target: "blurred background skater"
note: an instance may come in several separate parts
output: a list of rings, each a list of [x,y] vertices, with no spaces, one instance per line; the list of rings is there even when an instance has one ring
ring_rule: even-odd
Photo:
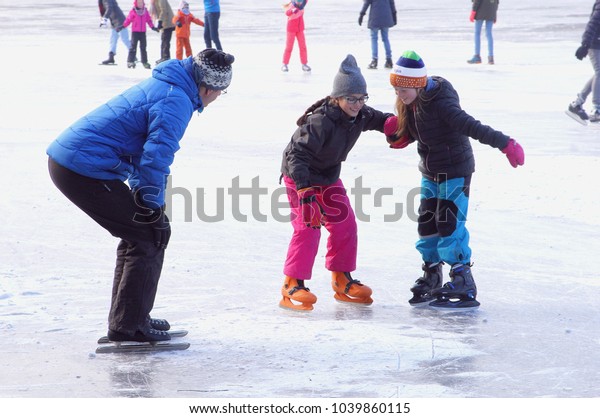
[[[111,33],[110,37],[108,58],[100,63],[106,65],[116,64],[114,58],[116,54],[117,42],[119,37],[128,50],[131,48],[131,44],[128,31],[120,30],[125,20],[125,16],[122,10],[119,6],[116,0],[99,0],[98,4],[101,17],[100,28],[108,28],[109,23],[111,26]]]
[[[190,40],[191,34],[191,23],[194,23],[200,26],[204,26],[204,22],[198,18],[197,18],[190,12],[189,3],[186,1],[181,1],[177,14],[173,18],[173,22],[176,27],[175,31],[176,35],[176,58],[180,60],[183,59],[183,52],[185,48],[186,57],[193,55]]]
[[[289,70],[288,66],[295,41],[297,38],[302,70],[306,72],[310,72],[311,68],[308,64],[306,41],[304,33],[305,25],[303,17],[304,13],[304,9],[307,3],[307,0],[294,0],[284,5],[285,13],[287,17],[286,35],[286,44],[283,56],[283,64],[281,68],[282,72],[287,72]]]
[[[600,72],[600,0],[595,0],[590,17],[582,36],[581,46],[577,49],[575,54],[577,59],[582,60],[588,55],[594,71],[594,75],[587,81],[582,90],[574,101],[568,107],[567,114],[582,124],[587,124],[588,119],[591,122],[596,123],[600,121],[600,84],[599,80]],[[588,116],[582,106],[591,92],[593,109],[591,115]]]
[[[212,48],[212,43],[214,42],[216,50],[222,50],[221,43],[219,37],[220,2],[219,0],[204,0],[205,15],[204,16],[204,37],[206,48]]]
[[[150,5],[150,13],[152,17],[156,22],[156,27],[161,31],[161,35],[160,58],[155,62],[158,64],[171,58],[170,53],[170,48],[173,31],[175,30],[175,25],[173,21],[174,14],[168,0],[151,0]]]
[[[381,32],[381,39],[384,47],[386,58],[384,67],[391,69],[393,65],[392,58],[392,52],[389,37],[389,29],[397,24],[397,14],[394,0],[365,0],[359,15],[358,22],[359,26],[362,25],[363,19],[368,9],[370,8],[367,26],[370,30],[372,62],[368,65],[368,69],[377,69],[378,63],[378,36]]]
[[[474,55],[471,59],[467,61],[470,64],[480,64],[482,61],[480,52],[481,48],[481,30],[485,22],[487,44],[488,48],[488,64],[494,64],[494,57],[493,36],[492,29],[494,24],[496,23],[499,0],[472,0],[472,9],[469,20],[474,23]]]

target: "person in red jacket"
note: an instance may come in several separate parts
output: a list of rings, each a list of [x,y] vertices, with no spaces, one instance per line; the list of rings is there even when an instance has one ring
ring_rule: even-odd
[[[295,41],[297,39],[302,66],[302,70],[306,72],[312,71],[308,65],[307,50],[304,32],[304,28],[305,28],[303,16],[307,0],[293,0],[285,5],[284,4],[285,13],[288,19],[287,22],[287,32],[286,45],[283,56],[283,64],[281,70],[285,72],[289,71],[288,66]]]
[[[175,31],[176,35],[176,58],[180,60],[183,59],[183,51],[185,47],[186,58],[193,54],[190,42],[191,28],[191,24],[192,22],[200,26],[204,26],[204,22],[192,14],[189,9],[189,3],[186,1],[181,1],[178,12],[173,18],[173,22],[176,27]]]

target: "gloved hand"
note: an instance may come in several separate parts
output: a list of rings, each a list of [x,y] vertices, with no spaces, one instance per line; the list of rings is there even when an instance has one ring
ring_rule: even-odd
[[[577,59],[582,60],[587,56],[589,48],[587,45],[582,44],[577,50],[576,49],[575,55]]]
[[[115,31],[118,33],[124,29],[125,28],[121,25],[119,25],[119,26],[115,28]]]
[[[177,20],[179,21],[176,21],[176,26],[181,28],[182,26],[182,25],[181,21]]]
[[[157,27],[153,27],[152,30],[156,32],[160,32],[160,31]]]
[[[360,13],[359,15],[358,22],[359,26],[361,26],[363,21],[364,15],[364,13]]]
[[[165,207],[163,204],[163,207],[152,210],[150,210],[147,216],[147,221],[151,226],[153,231],[154,237],[154,243],[157,248],[165,249],[167,246],[170,238],[171,232],[170,222],[165,212]]]
[[[162,20],[158,20],[157,23],[156,27],[160,30],[163,28],[163,24]]]
[[[394,12],[392,16],[394,25],[398,24],[397,23],[397,14],[395,13]]]
[[[522,166],[524,163],[524,150],[515,140],[511,138],[508,143],[508,144],[502,151],[507,157],[511,165],[515,168],[520,165]]]
[[[300,211],[303,223],[308,227],[315,229],[319,229],[324,222],[325,213],[319,204],[316,199],[316,190],[312,187],[307,187],[297,191],[300,207]]]
[[[411,142],[407,134],[399,138],[396,132],[398,128],[398,120],[397,116],[390,116],[384,124],[384,133],[386,137],[387,142],[390,144],[390,148],[399,149],[404,148],[409,145]]]
[[[470,22],[474,22],[475,20],[476,15],[476,11],[471,11],[470,17],[469,18]]]
[[[109,20],[108,18],[103,18],[105,17],[101,18],[99,26],[101,28],[108,28]]]

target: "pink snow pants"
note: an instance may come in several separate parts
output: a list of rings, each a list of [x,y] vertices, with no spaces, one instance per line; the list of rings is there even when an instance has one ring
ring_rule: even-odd
[[[341,179],[333,184],[328,186],[321,186],[316,198],[326,214],[324,227],[330,234],[328,239],[325,266],[329,271],[351,272],[356,269],[357,249],[358,240],[356,219]],[[302,221],[301,210],[294,181],[290,178],[284,176],[284,180],[291,211],[291,222],[294,231],[290,242],[283,273],[287,276],[301,280],[307,280],[311,279],[314,262],[318,251],[322,229],[315,229],[305,226]]]
[[[301,64],[307,64],[308,60],[307,55],[307,50],[305,38],[303,30],[298,32],[287,32],[286,45],[283,56],[283,64],[287,65],[289,63],[293,48],[296,37],[298,41],[298,43]]]

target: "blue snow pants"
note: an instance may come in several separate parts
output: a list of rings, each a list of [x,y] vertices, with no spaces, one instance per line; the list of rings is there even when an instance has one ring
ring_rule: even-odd
[[[417,250],[421,253],[423,261],[432,263],[442,261],[450,265],[458,263],[470,264],[471,250],[469,246],[469,234],[465,226],[468,208],[469,192],[471,176],[450,179],[442,178],[436,181],[423,177],[421,183],[421,197],[418,221],[418,230],[419,238],[416,244]]]

